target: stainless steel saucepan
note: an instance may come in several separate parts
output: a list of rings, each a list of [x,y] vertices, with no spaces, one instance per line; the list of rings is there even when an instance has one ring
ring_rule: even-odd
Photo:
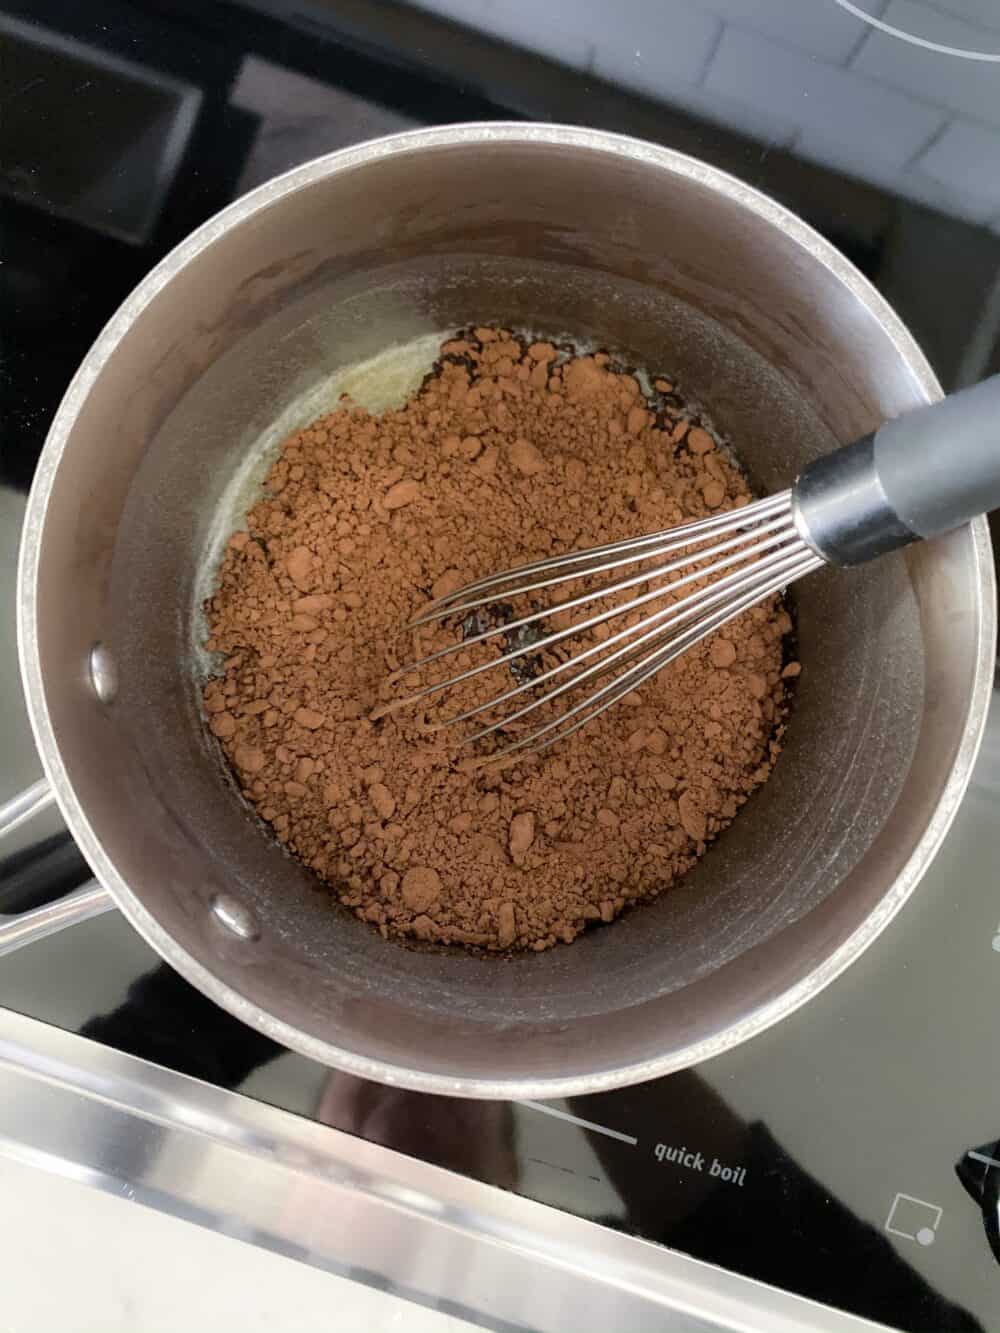
[[[881,932],[914,889],[957,809],[980,739],[993,669],[995,621],[993,575],[985,520],[850,574],[819,575],[798,594],[801,686],[785,752],[771,779],[679,888],[565,949],[503,961],[388,944],[340,908],[264,833],[231,784],[199,718],[196,647],[205,568],[239,480],[274,422],[294,423],[316,389],[349,364],[473,322],[493,322],[612,347],[629,362],[677,375],[735,444],[762,490],[781,486],[808,461],[941,392],[903,324],[847,261],[799,220],[743,183],[673,151],[584,129],[499,124],[448,127],[389,138],[313,161],[259,188],[204,225],[147,277],[102,332],[62,402],[39,465],[23,531],[18,628],[25,692],[43,765],[65,819],[109,897],[169,963],[220,1005],[285,1045],[359,1075],[425,1090],[491,1097],[555,1097],[648,1079],[722,1052],[788,1014],[837,976]],[[55,911],[62,921],[107,904],[97,888]]]

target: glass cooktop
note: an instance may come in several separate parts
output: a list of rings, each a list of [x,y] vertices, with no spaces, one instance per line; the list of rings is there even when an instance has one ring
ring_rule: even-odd
[[[142,275],[193,227],[242,192],[300,161],[352,142],[416,125],[516,117],[583,124],[630,133],[700,156],[780,198],[838,245],[887,296],[915,332],[947,388],[1000,369],[1000,4],[978,0],[622,0],[612,8],[587,0],[539,5],[523,0],[428,0],[420,6],[371,0],[88,0],[0,0],[0,40],[9,90],[0,153],[4,264],[3,439],[0,449],[0,618],[12,627],[16,545],[26,489],[57,402],[99,328]],[[781,1026],[709,1064],[641,1087],[557,1103],[472,1103],[390,1090],[327,1070],[272,1044],[210,1004],[165,966],[114,912],[32,945],[0,964],[0,1004],[455,1170],[903,1330],[1000,1328],[1000,893],[1000,704],[995,693],[989,732],[968,796],[935,866],[896,923],[840,981]],[[38,905],[90,876],[57,814],[49,810],[0,847],[0,913]],[[10,633],[0,636],[0,802],[39,776]]]

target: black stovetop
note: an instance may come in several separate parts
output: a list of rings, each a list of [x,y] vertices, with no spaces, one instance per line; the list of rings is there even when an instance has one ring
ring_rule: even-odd
[[[1000,6],[980,0],[625,0],[610,9],[591,0],[541,6],[522,0],[426,0],[424,7],[367,0],[87,0],[0,0],[0,34],[7,87],[0,165],[4,218],[4,436],[0,451],[0,615],[12,625],[14,559],[23,498],[58,399],[102,324],[141,276],[194,226],[240,193],[310,156],[400,128],[464,120],[525,118],[587,124],[644,137],[701,156],[777,196],[832,240],[889,296],[950,388],[1000,368]],[[390,1090],[324,1069],[241,1026],[172,974],[115,913],[6,957],[0,967],[0,1004],[374,1140],[904,1330],[1000,1329],[1000,1238],[996,1234],[1000,1116],[997,1034],[1000,988],[1000,833],[1000,710],[996,705],[971,791],[933,869],[898,921],[838,983],[776,1029],[704,1067],[636,1088],[551,1105],[470,1103]],[[36,905],[90,875],[57,817],[49,814],[2,846],[0,913]],[[38,775],[9,636],[0,636],[0,801]]]

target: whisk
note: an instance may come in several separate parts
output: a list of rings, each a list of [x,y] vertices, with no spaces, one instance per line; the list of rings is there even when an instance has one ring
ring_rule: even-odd
[[[807,465],[790,489],[739,508],[674,528],[540,560],[482,578],[436,600],[406,627],[412,630],[442,622],[457,625],[463,637],[392,673],[391,683],[421,681],[456,655],[484,651],[485,659],[382,705],[373,716],[432,701],[499,670],[513,683],[429,726],[432,730],[472,722],[466,743],[494,738],[492,751],[477,762],[488,762],[546,748],[583,727],[730,620],[824,565],[848,567],[954,528],[1000,504],[1000,374],[948,398],[885,423],[876,432]]]

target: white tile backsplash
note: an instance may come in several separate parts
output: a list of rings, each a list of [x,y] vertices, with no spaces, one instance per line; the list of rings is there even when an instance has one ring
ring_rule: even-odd
[[[856,144],[863,161],[872,158],[891,166],[903,166],[944,123],[943,113],[913,98],[880,85],[853,72],[835,67],[760,37],[727,26],[709,69],[705,85],[708,91],[761,107],[774,117],[792,122],[799,128],[821,134],[827,141],[841,143],[847,151]]]
[[[572,4],[541,4],[536,0],[410,0],[419,6],[574,68],[592,67],[599,76],[654,97],[664,96],[664,89],[679,82],[697,84],[721,28],[721,20],[686,0],[623,0],[611,9],[599,0],[573,0]]]
[[[876,158],[868,158],[854,146],[847,148],[841,143],[825,139],[820,132],[805,131],[796,139],[793,150],[796,155],[936,210],[976,224],[984,221],[984,203],[978,196],[955,190],[910,166],[903,168],[890,166]]]
[[[1000,30],[1000,3],[996,0],[933,0],[934,7],[973,24],[978,24],[985,28]]]
[[[797,134],[797,127],[791,118],[775,115],[759,104],[751,104],[706,88],[678,85],[670,90],[670,101],[679,110],[696,118],[711,121],[756,140],[766,147],[788,147]]]
[[[973,61],[928,50],[873,28],[831,0],[621,0],[612,10],[601,0],[573,0],[573,4],[539,6],[536,0],[413,0],[423,6],[571,66],[593,70],[595,75],[770,145],[788,145],[808,159],[974,222],[993,221],[1000,198],[999,138],[974,121],[1000,129],[1000,62]],[[859,0],[864,10],[916,37],[958,47],[1000,53],[1000,0]],[[945,129],[957,112],[961,123]]]
[[[671,100],[670,89],[676,85],[696,85],[700,80],[721,31],[721,21],[684,0],[629,0],[610,9],[591,0],[585,0],[581,10],[573,9],[574,18],[593,7],[597,23],[593,69],[599,76],[635,89],[655,99]]]
[[[831,0],[705,0],[705,6],[742,29],[755,31],[819,56],[834,64],[844,63],[868,29],[867,25]]]
[[[970,60],[919,47],[889,34],[873,31],[850,66],[866,76],[977,119],[1000,126],[1000,64]],[[892,0],[883,16],[886,22],[924,39],[963,49],[1000,53],[1000,33],[964,21],[915,0]]]
[[[916,171],[931,178],[971,199],[982,201],[982,220],[991,219],[1000,209],[1000,131],[994,131],[973,123],[956,120],[913,164]]]
[[[543,5],[534,0],[494,0],[483,8],[477,3],[468,20],[491,35],[574,68],[587,68],[593,52],[592,25],[588,20],[589,0],[580,1],[579,11],[558,5]],[[459,7],[452,0],[451,7],[453,11]]]

